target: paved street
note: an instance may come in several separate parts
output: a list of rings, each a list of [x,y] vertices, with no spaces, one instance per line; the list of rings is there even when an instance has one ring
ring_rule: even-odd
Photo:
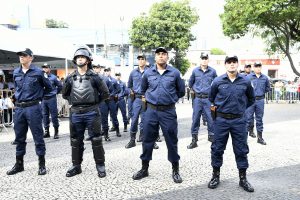
[[[141,168],[141,162],[139,158],[141,151],[141,144],[131,149],[123,148],[129,139],[129,133],[124,133],[120,139],[112,135],[112,142],[104,142],[104,147],[106,151],[106,157],[107,177],[100,179],[97,175],[90,142],[86,142],[81,175],[70,178],[65,177],[66,170],[71,166],[71,150],[68,129],[68,119],[61,119],[61,136],[59,140],[53,140],[53,129],[51,129],[52,138],[45,140],[47,149],[46,162],[48,174],[44,176],[37,176],[38,162],[35,153],[31,133],[28,134],[27,153],[24,159],[25,171],[13,176],[7,176],[6,172],[15,164],[15,147],[9,143],[15,138],[11,127],[7,133],[4,129],[0,134],[0,199],[173,199],[256,199],[267,199],[278,200],[287,199],[300,200],[300,131],[299,127],[300,121],[300,104],[267,104],[265,108],[265,128],[264,135],[267,145],[263,146],[257,143],[255,139],[249,137],[249,160],[248,179],[255,189],[255,193],[247,193],[238,186],[239,180],[231,144],[231,140],[229,140],[224,156],[224,164],[221,170],[221,184],[216,190],[207,189],[207,184],[211,177],[212,170],[210,164],[210,144],[207,140],[207,134],[206,127],[201,126],[198,147],[190,151],[186,147],[191,141],[190,132],[192,109],[190,103],[176,105],[179,124],[179,153],[181,157],[180,169],[183,180],[183,184],[174,184],[171,175],[171,165],[167,160],[167,149],[164,141],[158,144],[160,148],[154,151],[149,170],[150,176],[140,181],[133,181],[132,174]]]

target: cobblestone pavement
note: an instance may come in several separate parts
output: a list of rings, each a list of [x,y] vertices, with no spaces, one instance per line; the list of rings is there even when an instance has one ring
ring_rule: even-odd
[[[4,129],[0,134],[0,199],[108,199],[231,199],[279,199],[300,199],[300,132],[299,128],[300,120],[300,104],[270,104],[266,105],[264,137],[267,143],[266,147],[256,143],[256,139],[249,138],[249,145],[250,149],[249,160],[248,179],[255,189],[255,193],[247,193],[238,186],[238,173],[230,140],[224,155],[224,164],[221,170],[221,184],[216,190],[207,189],[207,184],[211,177],[210,154],[210,144],[207,140],[206,127],[201,126],[198,147],[190,151],[185,147],[191,142],[190,131],[192,110],[190,104],[177,104],[177,110],[179,125],[179,153],[181,157],[180,166],[181,175],[184,180],[182,184],[175,184],[171,177],[171,165],[167,160],[167,149],[164,142],[158,144],[160,148],[154,151],[149,170],[150,176],[140,181],[133,181],[131,177],[133,173],[140,169],[141,163],[139,157],[141,153],[141,143],[134,148],[128,149],[123,148],[129,139],[129,133],[124,133],[120,139],[112,135],[112,142],[104,142],[104,147],[106,151],[106,159],[107,177],[101,179],[97,176],[90,142],[85,142],[84,160],[82,165],[83,173],[70,179],[65,176],[66,171],[71,165],[71,152],[67,119],[62,119],[61,126],[61,136],[59,140],[45,139],[47,151],[46,164],[49,173],[44,176],[37,176],[38,165],[31,134],[28,134],[27,153],[24,159],[25,165],[25,171],[12,176],[7,176],[5,172],[12,167],[15,161],[15,147],[9,143],[15,138],[11,127],[7,133]]]

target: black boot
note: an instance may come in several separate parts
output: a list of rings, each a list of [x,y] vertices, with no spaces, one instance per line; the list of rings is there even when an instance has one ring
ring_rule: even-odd
[[[187,146],[188,149],[192,149],[198,147],[197,143],[198,139],[198,135],[196,134],[192,134],[192,140],[191,144]]]
[[[43,155],[41,156],[39,156],[39,166],[38,175],[45,175],[47,173],[45,165],[45,156]]]
[[[154,148],[155,149],[159,149],[159,147],[155,141],[153,149]]]
[[[149,161],[142,161],[142,169],[135,173],[132,178],[135,180],[139,180],[145,177],[149,176],[148,170],[149,166]]]
[[[131,136],[129,143],[124,147],[128,149],[136,146],[135,140],[136,136],[136,133],[130,133],[130,137]]]
[[[92,140],[92,147],[94,156],[95,164],[96,162],[96,167],[98,174],[99,177],[102,178],[106,176],[105,164],[105,154],[102,142],[102,137],[94,137]]]
[[[240,179],[239,184],[245,191],[250,192],[254,192],[254,188],[251,185],[247,180],[246,175],[246,169],[240,169],[239,171],[239,175]]]
[[[115,130],[116,131],[116,135],[117,137],[121,137],[120,130],[119,132],[119,127],[116,127]]]
[[[54,135],[54,139],[59,139],[58,132],[59,132],[58,128],[60,127],[54,127],[55,132]]]
[[[214,166],[213,171],[212,178],[209,183],[208,186],[208,188],[213,189],[217,188],[220,182],[220,168],[215,168]]]
[[[117,130],[116,129],[114,126],[109,130],[109,132],[113,132]]]
[[[172,175],[173,179],[175,183],[182,183],[182,179],[179,173],[179,162],[173,162],[172,165],[172,170],[173,168]]]
[[[12,169],[8,171],[7,170],[7,175],[13,175],[18,173],[24,171],[24,167],[23,156],[16,156],[16,162]]]
[[[248,132],[249,132],[249,136],[253,138],[256,138],[256,136],[254,132],[254,126],[250,126]]]
[[[69,168],[66,174],[67,177],[71,177],[80,174],[82,172],[81,167],[82,160],[83,154],[83,149],[84,151],[83,144],[79,143],[79,141],[77,139],[71,138],[72,154],[72,162],[73,166]]]
[[[124,123],[124,131],[122,132],[127,132],[128,131],[127,128],[127,123]]]
[[[258,140],[257,138],[257,143],[259,143],[263,145],[266,145],[266,143],[262,137],[262,132],[257,132],[257,136]]]
[[[44,138],[49,138],[50,136],[49,127],[45,127],[44,137],[43,135]]]
[[[139,138],[138,138],[137,142],[142,142],[143,140],[143,130],[140,130]]]
[[[111,141],[111,139],[110,139],[108,134],[108,130],[104,130],[103,132],[105,141]]]

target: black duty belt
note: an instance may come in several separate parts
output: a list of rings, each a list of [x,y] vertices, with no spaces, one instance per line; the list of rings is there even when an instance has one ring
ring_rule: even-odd
[[[265,98],[265,96],[256,96],[255,98],[256,100],[260,100]]]
[[[71,112],[74,113],[80,113],[78,114],[86,113],[92,111],[97,111],[97,110],[99,106],[97,103],[96,105],[92,105],[87,107],[81,107],[79,106],[71,107]]]
[[[135,98],[142,98],[144,96],[140,94],[135,94]]]
[[[34,101],[21,102],[17,102],[15,103],[16,107],[20,107],[23,108],[28,107],[39,104],[40,100],[32,100]]]
[[[208,94],[196,94],[196,97],[201,98],[208,98]]]
[[[48,100],[54,97],[56,97],[56,95],[55,95],[48,97],[49,96],[44,96],[43,98],[44,100]]]
[[[148,102],[147,101],[147,106],[151,107],[153,109],[158,111],[162,111],[171,109],[175,108],[175,104],[165,105],[155,105]]]
[[[226,113],[217,112],[217,117],[221,117],[227,119],[232,119],[241,118],[243,115],[236,114]]]

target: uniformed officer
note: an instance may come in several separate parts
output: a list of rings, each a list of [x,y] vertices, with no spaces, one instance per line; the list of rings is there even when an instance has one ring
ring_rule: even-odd
[[[54,129],[54,139],[58,139],[59,138],[58,134],[59,130],[58,111],[57,106],[57,100],[56,95],[60,92],[62,88],[62,84],[61,83],[55,75],[51,73],[51,66],[46,63],[42,66],[43,71],[47,74],[48,78],[51,82],[52,88],[51,92],[45,94],[42,102],[43,122],[45,131],[44,138],[49,138],[50,136],[49,128],[50,124],[49,116],[51,113],[51,118]]]
[[[12,175],[25,170],[24,169],[23,158],[26,153],[26,142],[28,127],[29,127],[32,133],[35,146],[36,153],[39,158],[39,166],[38,175],[46,175],[45,156],[46,150],[44,141],[43,137],[42,116],[42,111],[40,103],[43,97],[44,93],[49,93],[52,89],[51,84],[49,80],[47,75],[40,69],[32,64],[33,57],[33,53],[28,47],[23,51],[17,52],[21,65],[21,66],[15,69],[13,73],[13,78],[15,86],[15,92],[14,97],[15,103],[14,126],[16,146],[16,162],[13,168],[7,172],[7,175]]]
[[[120,88],[120,92],[118,93],[117,110],[120,109],[122,115],[124,126],[124,132],[127,132],[128,119],[127,116],[126,103],[125,98],[128,94],[128,91],[126,85],[122,80],[121,82],[121,73],[115,73],[115,76],[117,80],[117,84],[118,83]]]
[[[200,120],[201,114],[205,115],[208,123],[208,141],[212,142],[214,133],[213,132],[212,119],[210,113],[210,102],[208,99],[208,94],[210,90],[211,84],[214,78],[217,77],[216,71],[212,67],[208,66],[209,58],[207,53],[201,53],[200,60],[200,66],[194,69],[191,76],[189,80],[189,87],[194,91],[194,97],[192,101],[193,111],[193,119],[191,128],[192,140],[191,144],[187,146],[188,149],[192,149],[198,146],[197,144],[198,138],[198,134],[200,126]]]
[[[185,94],[185,85],[183,80],[181,79],[179,70],[167,64],[168,58],[168,53],[164,47],[158,47],[155,52],[155,57],[156,65],[146,71],[142,79],[141,94],[145,94],[145,98],[147,105],[144,115],[143,127],[144,133],[144,138],[142,142],[143,152],[140,157],[142,161],[142,169],[133,175],[133,180],[138,180],[148,176],[149,161],[152,160],[152,154],[154,145],[159,133],[159,126],[161,127],[168,149],[168,159],[172,164],[173,171],[172,176],[175,183],[181,183],[182,179],[179,173],[179,159],[177,143],[178,143],[178,125],[175,105],[179,98],[183,97]]]
[[[131,148],[135,146],[136,146],[135,140],[136,138],[136,134],[138,130],[138,125],[139,119],[140,117],[139,130],[140,128],[140,133],[139,138],[136,142],[141,142],[143,138],[143,125],[144,111],[142,108],[142,99],[143,95],[141,93],[141,83],[145,72],[149,69],[146,65],[146,57],[144,54],[140,54],[137,56],[138,62],[138,67],[132,70],[129,77],[128,83],[128,87],[130,90],[129,98],[132,109],[131,123],[130,130],[130,140],[126,146],[124,147],[127,148]],[[159,149],[155,142],[155,149]],[[128,103],[128,108],[130,111],[129,105]]]
[[[103,128],[105,139],[106,141],[110,141],[108,134],[109,125],[108,124],[108,116],[110,113],[110,117],[112,121],[113,127],[113,131],[116,131],[116,135],[117,137],[121,137],[121,135],[119,129],[119,123],[117,117],[117,108],[118,94],[121,90],[118,84],[116,79],[111,76],[111,68],[107,66],[104,70],[106,78],[106,82],[110,93],[110,95],[109,99],[105,100],[105,104],[101,104],[101,112],[103,112]]]
[[[261,70],[262,66],[261,62],[255,62],[254,65],[253,72],[246,77],[249,78],[254,89],[255,95],[255,102],[252,106],[248,108],[246,113],[247,117],[247,128],[249,132],[249,136],[256,138],[254,137],[256,137],[254,131],[253,132],[254,126],[254,113],[255,115],[256,124],[257,136],[257,142],[263,145],[267,145],[262,136],[263,130],[263,122],[264,108],[264,104],[265,94],[269,92],[270,88],[270,85],[269,80],[267,76],[261,73]]]
[[[81,165],[83,157],[84,145],[83,141],[85,129],[88,128],[88,132],[91,138],[92,147],[98,175],[101,178],[106,176],[105,165],[105,154],[102,142],[101,131],[101,117],[99,109],[99,103],[100,101],[109,97],[109,92],[107,87],[103,80],[98,75],[91,71],[92,55],[88,47],[79,47],[74,54],[73,62],[77,65],[77,69],[67,77],[63,86],[62,93],[63,98],[68,100],[71,106],[70,111],[70,132],[72,151],[72,167],[68,169],[66,176],[71,177],[81,173]]]
[[[244,75],[237,73],[238,65],[238,56],[226,56],[225,61],[226,73],[214,79],[209,96],[209,99],[213,105],[212,108],[216,107],[216,111],[211,112],[214,117],[214,140],[211,146],[211,164],[213,168],[213,175],[211,180],[208,185],[209,188],[213,189],[219,186],[220,168],[223,162],[223,155],[228,139],[230,133],[232,139],[232,143],[240,179],[239,185],[245,190],[252,193],[254,190],[250,183],[247,180],[246,175],[246,171],[248,167],[248,162],[247,155],[249,151],[247,140],[247,135],[245,113],[247,107],[251,106],[254,102],[254,92],[250,82]]]
[[[245,64],[244,69],[244,75],[246,75],[246,76],[250,74],[251,72],[251,64]]]

